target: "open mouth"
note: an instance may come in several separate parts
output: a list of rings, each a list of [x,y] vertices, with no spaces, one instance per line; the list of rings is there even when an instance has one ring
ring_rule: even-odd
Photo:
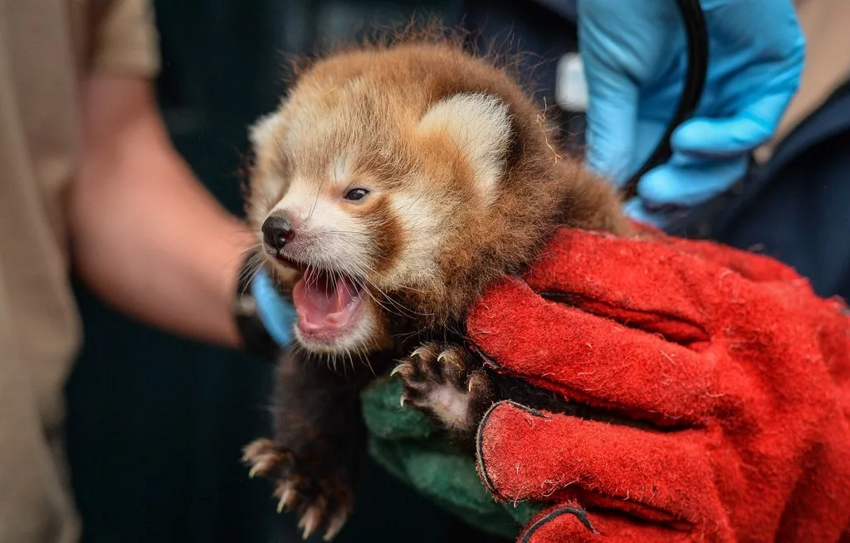
[[[363,291],[360,285],[349,276],[342,274],[312,267],[292,265],[303,272],[301,279],[295,285],[292,295],[298,318],[298,326],[301,333],[314,339],[325,341],[333,339],[345,333],[355,321],[363,300]]]

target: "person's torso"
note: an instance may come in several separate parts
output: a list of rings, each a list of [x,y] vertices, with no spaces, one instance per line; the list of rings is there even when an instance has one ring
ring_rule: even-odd
[[[78,318],[68,278],[68,251],[62,197],[77,168],[80,148],[79,84],[89,45],[88,28],[107,4],[82,0],[27,0],[0,2],[0,171],[0,379],[12,379],[15,373],[25,372],[46,423],[61,416],[59,390],[75,353],[80,335]]]

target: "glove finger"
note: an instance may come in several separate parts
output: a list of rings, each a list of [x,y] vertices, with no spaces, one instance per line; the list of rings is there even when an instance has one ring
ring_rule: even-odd
[[[531,293],[527,286],[516,281],[501,287],[499,296],[485,302],[490,307],[485,311],[473,311],[468,322],[469,337],[496,372],[519,378],[534,385],[557,393],[568,400],[595,407],[610,409],[630,417],[672,427],[703,423],[716,405],[720,376],[729,370],[727,358],[714,356],[708,362],[697,352],[652,334],[626,327],[578,309],[545,300]],[[522,318],[516,318],[517,309],[522,307]]]
[[[674,152],[705,157],[722,158],[738,157],[749,152],[768,141],[773,135],[781,117],[793,95],[791,91],[771,94],[762,97],[751,104],[732,117],[719,119],[703,118],[695,118],[686,122],[673,133],[671,141]]]
[[[619,72],[602,68],[600,63],[598,71],[589,71],[587,81],[589,95],[586,138],[587,144],[587,153],[586,164],[589,169],[617,184],[624,182],[630,173],[634,159],[633,154],[638,115],[638,90],[634,83]],[[587,61],[592,62],[592,54]]]
[[[665,229],[672,223],[680,219],[688,213],[688,208],[682,208],[667,207],[663,208],[650,208],[645,205],[645,202],[638,197],[634,197],[627,201],[623,205],[623,210],[628,217],[637,222],[643,225],[647,225],[661,229]]]
[[[649,207],[669,205],[692,207],[703,203],[726,191],[746,174],[750,162],[746,156],[721,159],[709,159],[689,157],[676,152],[669,162],[650,171],[642,177],[637,186],[637,194]]]
[[[777,260],[761,255],[706,241],[669,237],[665,240],[673,246],[685,252],[730,269],[747,279],[755,282],[786,281],[799,280],[800,276],[792,268]]]
[[[668,245],[689,254],[732,270],[751,281],[760,282],[780,281],[785,282],[799,280],[800,276],[789,266],[775,259],[762,255],[709,241],[671,236],[653,226],[642,223],[633,223],[636,232],[645,239]],[[627,206],[634,204],[639,199],[635,198],[627,202]]]
[[[524,277],[529,286],[544,297],[567,303],[646,331],[663,334],[669,340],[685,344],[709,339],[716,309],[727,307],[729,298],[744,300],[752,287],[750,281],[799,280],[799,276],[788,266],[765,257],[704,242],[688,242],[659,234],[645,233],[642,239],[627,239],[562,227],[556,232],[545,253]],[[499,295],[499,288],[489,291]]]
[[[666,542],[675,543],[688,541],[688,535],[655,524],[635,523],[624,517],[600,512],[588,513],[578,506],[570,503],[563,503],[546,510],[530,522],[518,539],[518,543],[560,543],[566,541],[573,543],[633,543]]]
[[[279,345],[283,346],[289,343],[292,337],[292,328],[297,316],[294,307],[277,292],[267,271],[261,267],[251,285],[252,295],[255,299],[257,304],[257,312],[262,322],[269,334]]]
[[[720,278],[728,269],[683,252],[667,243],[619,238],[572,229],[562,228],[557,231],[544,254],[524,277],[527,284],[544,298],[567,303],[648,331],[661,333],[670,340],[684,343],[709,340],[708,326],[710,321],[706,306],[708,301],[716,298]],[[489,294],[496,298],[501,296],[501,288],[486,291],[481,306],[492,305]]]
[[[481,422],[476,440],[479,468],[484,481],[491,493],[507,502],[546,501],[564,490],[580,489],[583,503],[593,503],[642,520],[686,529],[711,517],[717,505],[713,490],[713,475],[706,453],[705,435],[700,429],[666,433],[582,419],[570,416],[538,412],[512,402],[504,401],[492,406]]]

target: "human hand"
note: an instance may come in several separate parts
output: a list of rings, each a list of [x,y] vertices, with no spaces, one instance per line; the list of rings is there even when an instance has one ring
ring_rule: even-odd
[[[800,82],[806,44],[791,0],[701,0],[709,38],[709,63],[703,95],[693,117],[675,130],[671,142],[673,154],[669,162],[644,174],[637,187],[637,197],[626,203],[626,211],[637,220],[663,227],[666,217],[662,208],[696,206],[727,190],[747,172],[750,152],[771,138]],[[685,28],[675,0],[646,0],[638,3],[618,0],[578,0],[579,44],[589,93],[587,166],[621,187],[649,157],[666,130],[680,98],[687,69],[687,49]]]

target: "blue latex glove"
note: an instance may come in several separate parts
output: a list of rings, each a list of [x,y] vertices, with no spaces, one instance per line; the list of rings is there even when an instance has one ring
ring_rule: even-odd
[[[261,267],[251,284],[251,292],[257,304],[257,312],[269,334],[282,348],[291,341],[293,325],[297,317],[294,307],[277,292],[270,277],[265,269]]]
[[[667,163],[648,172],[638,183],[638,197],[625,205],[632,217],[663,227],[665,215],[658,206],[690,207],[704,202],[728,189],[746,173],[750,152],[771,138],[799,83],[804,61],[805,42],[791,0],[701,0],[709,37],[709,68],[701,102],[693,118],[680,126],[672,135],[673,158]],[[588,167],[621,185],[644,163],[663,135],[679,101],[687,68],[687,44],[683,22],[675,0],[578,0],[579,43],[589,95],[588,120]]]

